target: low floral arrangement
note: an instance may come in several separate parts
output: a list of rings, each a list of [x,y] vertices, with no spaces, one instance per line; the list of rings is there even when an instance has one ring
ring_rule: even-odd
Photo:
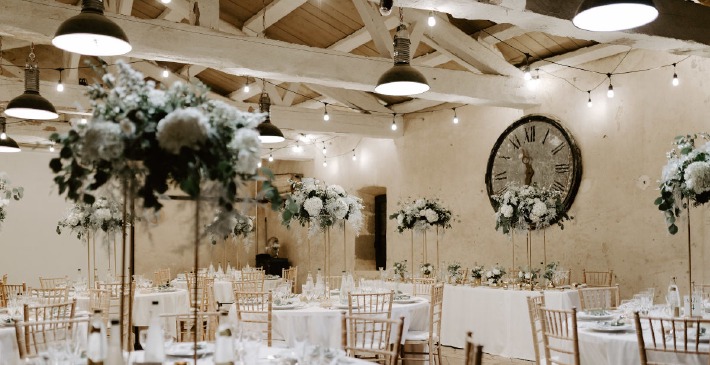
[[[696,148],[695,144],[698,139],[710,141],[710,136],[706,133],[676,137],[673,149],[667,153],[667,164],[663,167],[661,179],[659,183],[660,196],[654,202],[664,214],[668,232],[675,235],[678,231],[678,227],[675,223],[677,217],[681,215],[683,210],[687,208],[688,203],[698,206],[710,202],[710,142],[705,142],[702,146]]]
[[[433,200],[422,198],[405,203],[399,202],[400,210],[390,215],[388,219],[393,219],[397,221],[397,230],[400,234],[406,230],[413,230],[421,232],[425,231],[432,227],[439,227],[443,229],[451,228],[452,212],[448,209],[442,206],[440,202],[436,199]]]
[[[295,218],[304,227],[309,225],[309,236],[327,229],[346,220],[357,236],[363,225],[362,199],[347,193],[340,185],[326,185],[312,178],[305,178],[300,181],[291,181],[293,191],[282,207],[281,211],[282,223],[288,227]]]
[[[535,282],[538,277],[539,277],[540,270],[538,267],[537,269],[528,267],[520,268],[520,269],[518,273],[518,277],[522,282],[531,284]]]
[[[19,201],[23,197],[24,193],[24,188],[20,187],[11,187],[9,180],[7,180],[4,173],[0,173],[0,226],[7,216],[7,212],[6,208],[9,204],[11,200]]]
[[[118,203],[105,197],[100,197],[94,201],[91,205],[80,202],[74,204],[63,219],[58,221],[56,229],[57,234],[61,234],[63,229],[69,229],[76,234],[78,239],[90,232],[95,232],[99,230],[106,232],[116,232],[122,228],[122,212]]]
[[[552,282],[556,271],[559,264],[558,262],[549,262],[545,267],[543,274],[543,278],[549,281],[550,282]]]
[[[109,73],[106,65],[100,82],[87,87],[93,113],[92,122],[83,124],[78,123],[64,135],[53,134],[50,138],[60,146],[60,155],[49,162],[60,194],[75,202],[94,204],[96,191],[106,185],[121,186],[128,191],[130,197],[137,197],[137,207],[157,211],[163,208],[159,198],[165,196],[171,184],[191,198],[216,204],[216,227],[232,229],[224,222],[239,214],[234,206],[240,201],[239,189],[246,189],[245,182],[260,179],[265,180],[258,198],[271,201],[273,207],[278,207],[281,203],[279,194],[267,178],[260,177],[257,171],[260,155],[259,132],[255,129],[265,115],[242,112],[224,102],[207,99],[207,86],[176,83],[168,88],[159,87],[127,64],[119,61],[116,74]],[[221,236],[230,232],[226,230],[218,232]]]
[[[491,197],[498,204],[495,215],[496,221],[496,230],[500,230],[506,235],[512,230],[530,230],[543,229],[553,224],[557,224],[560,228],[564,229],[563,221],[573,219],[565,213],[559,191],[533,185],[520,186],[509,182],[506,186],[506,191],[502,194]]]
[[[405,261],[398,262],[394,262],[393,264],[394,272],[395,276],[399,276],[400,279],[405,279],[406,275],[408,271],[407,266],[407,260],[403,260]]]
[[[433,265],[429,263],[425,263],[420,266],[420,270],[421,274],[427,277],[431,276],[434,272],[434,267]]]
[[[494,284],[498,284],[502,278],[506,273],[505,269],[502,267],[497,265],[492,267],[485,273],[485,278],[487,282],[489,285]]]
[[[470,274],[473,279],[481,279],[483,276],[485,272],[485,270],[484,266],[480,265],[478,265],[471,268],[471,274]]]
[[[457,262],[454,262],[447,265],[447,271],[450,278],[459,279],[460,275],[461,264]]]

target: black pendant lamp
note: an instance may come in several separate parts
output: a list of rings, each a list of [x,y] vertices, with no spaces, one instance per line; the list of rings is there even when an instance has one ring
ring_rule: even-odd
[[[641,26],[649,23],[656,19],[659,13],[654,5],[653,0],[584,0],[581,4],[573,20],[573,24],[578,28],[591,31],[617,31],[629,29]]]
[[[130,52],[132,48],[125,33],[119,26],[104,15],[104,5],[102,0],[82,0],[82,8],[81,13],[66,20],[58,28],[52,41],[54,46],[67,51],[84,55],[101,56],[113,56],[122,55]]]
[[[20,152],[21,150],[19,146],[16,141],[6,135],[6,117],[0,117],[0,127],[2,131],[0,134],[0,153],[9,153]]]
[[[7,116],[20,119],[49,120],[59,118],[53,104],[39,94],[39,71],[34,52],[34,46],[32,43],[30,53],[26,59],[25,70],[25,92],[21,95],[13,99],[8,103],[4,112]]]
[[[429,90],[430,87],[424,75],[410,65],[410,44],[409,33],[406,26],[403,22],[402,10],[400,6],[400,23],[394,37],[394,66],[379,77],[375,92],[383,95],[402,96],[420,94]]]
[[[256,127],[260,135],[259,138],[262,143],[269,144],[283,142],[285,139],[284,135],[278,127],[271,123],[270,118],[270,98],[267,93],[263,92],[260,97],[259,106],[260,104],[260,111],[267,114],[266,119]]]

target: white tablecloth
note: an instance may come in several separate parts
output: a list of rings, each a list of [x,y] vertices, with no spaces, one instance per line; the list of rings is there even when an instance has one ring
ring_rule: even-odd
[[[10,326],[0,327],[0,365],[23,365],[23,363],[20,359],[18,345],[14,325]],[[80,331],[75,335],[86,337],[88,328],[86,322],[77,327]]]
[[[234,303],[234,298],[232,281],[224,280],[214,280],[214,290],[215,300],[219,303]],[[264,291],[273,290],[283,282],[283,280],[279,278],[275,279],[266,279],[264,282]],[[174,287],[181,289],[187,290],[187,281],[175,279],[172,283]]]
[[[454,286],[446,284],[444,292],[444,297],[442,323],[442,345],[464,348],[466,331],[473,331],[474,342],[484,346],[485,352],[505,357],[534,360],[534,352],[526,297],[534,295],[539,295],[539,291],[509,290],[498,288],[459,286]],[[564,309],[569,309],[574,305],[578,306],[579,300],[577,291],[571,290],[565,291],[549,290],[544,292],[546,304],[549,308]]]
[[[284,340],[290,345],[298,335],[299,339],[302,334],[307,334],[309,343],[332,347],[339,347],[341,343],[341,313],[348,309],[328,309],[317,306],[310,306],[299,309],[285,310],[272,310],[272,339],[277,340]],[[415,303],[409,304],[393,304],[391,318],[397,319],[401,317],[405,318],[403,329],[405,335],[409,330],[428,331],[429,317],[429,302],[423,299]],[[230,317],[236,321],[236,308],[234,304],[230,308]]]
[[[185,314],[189,313],[190,305],[188,294],[186,290],[178,289],[172,292],[145,292],[139,288],[134,297],[132,325],[139,327],[145,327],[149,326],[152,302],[157,300],[159,302],[158,307],[158,314]],[[166,321],[166,330],[175,336],[176,332],[175,321]]]

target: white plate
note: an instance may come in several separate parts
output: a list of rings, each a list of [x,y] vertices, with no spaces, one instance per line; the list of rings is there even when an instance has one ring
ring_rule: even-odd
[[[582,311],[577,313],[577,318],[578,320],[587,321],[606,321],[616,318],[614,317],[618,316],[610,312],[607,312],[607,314],[600,314],[592,312],[592,313]]]
[[[186,357],[193,356],[193,343],[178,343],[171,345],[171,347],[165,351],[165,354],[169,356],[180,357]],[[197,355],[199,356],[209,354],[214,352],[214,345],[209,343],[203,342],[198,342],[198,346]]]
[[[393,302],[397,304],[410,304],[415,303],[419,301],[419,299],[415,297],[409,297],[411,298],[403,299],[395,299]]]
[[[349,309],[349,306],[347,304],[343,304],[337,303],[339,304],[336,304],[332,307],[339,309]],[[353,305],[353,308],[358,308],[358,306],[357,305]]]
[[[589,328],[594,331],[611,333],[616,332],[623,332],[633,330],[634,326],[630,324],[625,324],[618,326],[612,326],[607,322],[601,322]]]
[[[281,305],[273,305],[272,308],[274,310],[285,310],[294,309],[298,307],[298,304],[294,303],[293,304]]]

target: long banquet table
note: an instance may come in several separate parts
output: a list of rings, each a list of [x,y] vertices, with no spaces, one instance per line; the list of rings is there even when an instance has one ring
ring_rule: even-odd
[[[460,348],[464,347],[466,331],[473,331],[474,342],[484,346],[485,352],[505,357],[529,360],[534,360],[534,351],[526,297],[540,295],[540,291],[518,290],[512,290],[500,288],[457,286],[446,284],[444,292],[444,297],[442,321],[441,340],[442,345]],[[576,290],[544,290],[546,304],[549,308],[562,309],[570,309],[574,307],[579,307],[579,297]]]

